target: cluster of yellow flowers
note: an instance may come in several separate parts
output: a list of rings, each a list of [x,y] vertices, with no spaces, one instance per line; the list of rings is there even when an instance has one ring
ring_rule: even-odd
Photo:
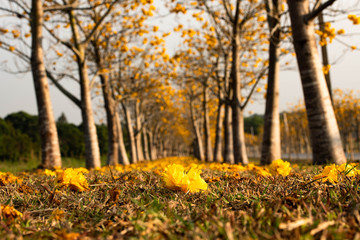
[[[360,24],[360,15],[359,17],[353,14],[349,14],[348,17],[348,19],[352,21],[354,25],[356,25]]]
[[[349,177],[353,177],[360,174],[360,170],[356,169],[357,165],[357,164],[352,163],[348,164],[349,163],[345,163],[341,165],[337,165],[333,164],[325,167],[322,173],[315,176],[314,175],[314,180],[320,180],[323,182],[329,182],[334,184],[338,182],[338,177],[341,175]]]
[[[4,186],[10,183],[16,183],[20,184],[22,183],[22,179],[19,178],[10,173],[8,173],[0,172],[0,186]]]
[[[335,28],[332,28],[330,22],[325,22],[324,25],[324,31],[318,30],[314,31],[320,36],[320,40],[319,44],[322,46],[326,45],[328,43],[327,38],[331,44],[333,42],[331,41],[335,38],[336,34]]]
[[[201,170],[196,168],[192,168],[188,171],[185,170],[184,166],[176,164],[172,164],[165,168],[165,172],[163,174],[163,180],[166,187],[173,190],[180,190],[184,192],[190,192],[192,193],[207,190],[207,183],[201,178],[200,173],[201,175]]]

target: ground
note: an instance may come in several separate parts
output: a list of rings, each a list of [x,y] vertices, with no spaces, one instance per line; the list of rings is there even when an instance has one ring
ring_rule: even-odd
[[[336,179],[322,176],[323,167],[293,165],[289,175],[283,176],[272,171],[271,167],[261,168],[251,165],[247,167],[213,163],[202,163],[190,158],[170,158],[123,167],[102,168],[88,172],[82,168],[67,170],[22,172],[14,175],[2,173],[0,183],[0,197],[1,211],[0,234],[1,238],[49,239],[182,239],[345,239],[360,239],[360,175],[341,171],[337,168],[327,168],[338,174]],[[191,168],[196,169],[207,184],[207,190],[189,191],[190,187],[178,187],[166,184],[165,174],[173,163],[184,165],[187,172]]]

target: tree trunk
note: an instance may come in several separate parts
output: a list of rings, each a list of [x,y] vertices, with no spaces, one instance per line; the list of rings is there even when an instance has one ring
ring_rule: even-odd
[[[148,134],[149,136],[149,142],[150,158],[151,160],[155,160],[156,158],[156,147],[154,143],[154,136],[152,132],[150,130]]]
[[[239,56],[238,52],[239,40],[236,34],[232,42],[232,55],[233,59],[232,66],[232,83],[233,97],[231,102],[232,112],[233,149],[234,153],[234,161],[236,164],[240,163],[246,165],[248,164],[248,159],[246,151],[245,142],[244,126],[243,111],[241,107],[241,92],[240,73]]]
[[[222,135],[224,116],[224,104],[220,101],[222,101],[222,98],[220,96],[217,113],[216,128],[215,144],[214,149],[214,157],[213,161],[216,162],[221,162],[222,160]]]
[[[100,79],[101,83],[105,109],[107,122],[108,136],[108,146],[107,161],[107,165],[114,165],[118,164],[119,155],[119,139],[118,132],[117,119],[115,115],[116,113],[116,107],[115,102],[112,96],[112,92],[108,76],[104,74],[100,74]],[[95,53],[95,59],[97,66],[98,70],[102,70],[105,66],[104,66],[100,52],[100,50],[94,41],[92,43],[94,47]]]
[[[246,165],[249,163],[246,151],[245,141],[244,126],[244,122],[243,111],[238,107],[234,108],[233,106],[232,111],[232,116],[233,124],[232,122],[233,130],[233,135],[234,155],[234,161],[236,164],[240,164]],[[234,112],[235,109],[235,114]]]
[[[78,62],[80,80],[81,96],[81,106],[82,104],[81,110],[83,122],[84,129],[86,158],[86,168],[90,169],[93,168],[101,168],[100,154],[97,134],[95,122],[93,116],[92,106],[90,92],[90,83],[88,78],[87,65],[86,61],[84,60]]]
[[[129,111],[126,106],[122,103],[123,110],[126,118],[126,123],[129,139],[130,143],[131,155],[131,163],[137,163],[137,159],[136,146],[134,134],[132,124],[131,116]]]
[[[41,145],[41,151],[42,167],[47,168],[61,167],[61,158],[57,130],[52,107],[48,85],[44,62],[44,55],[42,47],[42,40],[43,36],[42,33],[43,15],[42,0],[32,0],[31,17],[32,42],[31,53],[31,66],[34,84],[38,110]]]
[[[227,104],[225,106],[224,129],[224,158],[224,162],[231,164],[234,164],[233,141],[232,128],[232,120],[231,115],[232,117],[231,106]]]
[[[203,104],[204,118],[204,122],[205,142],[205,160],[209,162],[213,160],[213,153],[211,141],[210,126],[209,112],[207,103],[208,101],[207,85],[207,81],[205,81],[203,88]]]
[[[143,126],[142,131],[143,135],[144,149],[144,154],[145,160],[150,160],[149,151],[149,147],[148,138],[147,131],[145,126]]]
[[[321,50],[323,66],[326,67],[329,65],[330,65],[328,57],[327,45],[323,45],[322,47],[321,45]],[[330,72],[328,69],[328,72],[324,74],[326,82],[329,92],[330,98],[333,105],[332,87],[331,82]],[[318,17],[319,21],[320,30],[323,32],[325,31],[325,27],[324,22],[323,13],[321,12]]]
[[[270,32],[269,55],[268,85],[266,99],[266,105],[264,119],[264,130],[260,163],[263,165],[269,164],[273,161],[281,158],[280,126],[279,111],[279,70],[280,66],[279,62],[280,46],[280,2],[277,0],[267,0],[266,3],[268,23]]]
[[[136,147],[137,159],[139,162],[144,160],[144,157],[142,144],[142,140],[141,135],[142,137],[141,130],[142,126],[141,119],[142,117],[140,113],[140,104],[141,103],[137,102],[135,104],[135,109],[136,127],[136,131],[135,135]]]
[[[73,11],[69,11],[69,17],[74,43],[77,50],[77,56],[76,54],[79,76],[80,86],[81,106],[81,110],[83,122],[85,142],[85,146],[86,166],[88,169],[101,167],[100,154],[95,122],[93,116],[92,106],[90,92],[90,82],[88,76],[88,72],[86,59],[85,52],[87,47],[80,43],[80,35],[78,30],[78,26]]]
[[[190,105],[191,119],[192,124],[195,136],[195,146],[198,152],[197,156],[194,157],[196,157],[200,160],[202,161],[206,159],[205,158],[203,146],[201,135],[198,127],[197,122],[194,115],[194,111],[192,101],[190,101]]]
[[[115,111],[116,124],[117,128],[118,143],[119,148],[118,149],[119,163],[121,163],[124,165],[128,165],[130,164],[128,156],[126,150],[123,137],[123,134],[121,121],[119,117],[119,115],[117,111]]]
[[[304,18],[309,12],[310,7],[308,0],[289,0],[288,3],[291,21],[291,25],[293,30],[293,39],[298,65],[300,72],[306,108],[311,137],[311,142],[313,154],[313,164],[324,164],[330,162],[341,164],[346,162],[346,158],[343,150],[337,122],[331,102],[328,89],[326,83],[322,69],[320,59],[317,50],[314,29],[314,25],[313,20],[305,23]]]
[[[116,110],[115,103],[112,97],[109,81],[107,76],[101,75],[100,74],[100,79],[101,81],[104,101],[104,105],[106,114],[107,121],[108,137],[108,146],[107,161],[107,165],[114,165],[118,164],[119,155],[118,147],[119,149],[119,143],[118,128],[115,113]]]

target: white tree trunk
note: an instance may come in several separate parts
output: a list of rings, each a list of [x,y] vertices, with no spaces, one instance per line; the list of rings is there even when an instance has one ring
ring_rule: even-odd
[[[306,108],[310,131],[313,156],[313,164],[324,164],[328,162],[332,162],[338,164],[346,163],[346,158],[343,149],[339,132],[338,126],[333,109],[318,53],[315,36],[314,23],[312,20],[306,23],[304,19],[309,13],[310,6],[308,0],[289,0],[288,3],[291,21],[291,25],[293,30],[293,41],[297,58],[298,65],[300,72]]]
[[[41,141],[42,159],[42,167],[47,168],[61,167],[61,155],[60,153],[58,137],[56,125],[54,118],[48,85],[44,62],[44,55],[42,47],[42,40],[43,36],[42,33],[43,15],[42,0],[32,0],[32,6],[31,13],[32,19],[31,23],[32,37],[31,60],[31,65],[37,103],[39,119],[39,124]]]

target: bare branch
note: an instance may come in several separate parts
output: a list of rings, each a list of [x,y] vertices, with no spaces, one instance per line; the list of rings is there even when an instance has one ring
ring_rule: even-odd
[[[240,104],[240,102],[238,102],[239,107],[243,110],[247,105],[251,98],[255,90],[255,89],[263,76],[264,76],[268,68],[264,68],[260,74],[259,75],[248,96],[247,97],[243,105]]]
[[[328,0],[328,1],[322,4],[318,7],[312,11],[308,14],[304,16],[304,22],[307,24],[311,21],[315,19],[322,11],[334,3],[337,0]]]
[[[78,7],[79,3],[80,2],[74,2],[73,4],[63,5],[55,5],[44,8],[44,12],[53,11],[64,11],[81,10],[90,10],[93,8],[91,7]]]
[[[64,88],[58,81],[50,71],[46,70],[46,74],[47,76],[50,80],[57,88],[60,92],[61,92],[66,96],[74,103],[80,108],[81,108],[81,101],[76,97]]]
[[[79,55],[79,53],[70,43],[60,39],[60,38],[53,33],[53,31],[52,31],[45,25],[43,25],[43,26],[52,37],[58,42],[59,42],[68,48],[77,55]]]
[[[7,8],[0,7],[0,11],[4,11],[9,13],[14,14],[19,18],[24,18],[28,20],[30,19],[25,15],[23,14],[10,9],[5,9]]]

